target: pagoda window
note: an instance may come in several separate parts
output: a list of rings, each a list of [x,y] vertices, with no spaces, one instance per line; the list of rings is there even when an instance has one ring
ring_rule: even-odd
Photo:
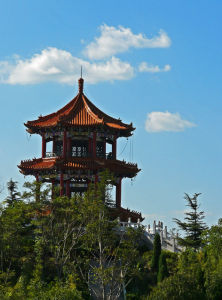
[[[105,147],[104,142],[97,142],[96,149],[96,156],[99,157],[104,158],[105,156]]]
[[[84,141],[76,141],[72,143],[71,150],[71,156],[74,157],[87,157],[88,155],[88,143]]]

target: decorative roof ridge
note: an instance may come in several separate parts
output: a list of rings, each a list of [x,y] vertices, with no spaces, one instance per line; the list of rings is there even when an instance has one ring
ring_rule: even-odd
[[[96,162],[104,161],[108,163],[124,165],[130,167],[136,168],[139,166],[135,163],[126,162],[125,160],[108,160],[104,158],[95,157],[97,158],[95,159],[91,157],[70,157],[64,158],[61,156],[56,156],[58,157],[40,158],[36,158],[24,160],[21,161],[21,164],[25,164],[36,163],[44,161],[73,161],[77,162],[90,161],[98,161]],[[138,170],[140,170],[139,168]]]
[[[131,126],[131,124],[129,124],[123,123],[121,119],[118,119],[110,116],[102,111],[90,101],[84,93],[83,94],[84,98],[88,106],[91,110],[92,112],[92,108],[89,106],[91,106],[96,109],[99,116],[99,118],[104,120],[104,117],[108,119],[110,119],[104,122],[106,123],[110,123],[114,122],[120,125]]]
[[[141,212],[140,212],[133,210],[128,209],[130,208],[116,207],[111,207],[110,210],[116,212],[114,211],[121,213],[125,213],[127,215],[131,215],[131,217],[139,217],[141,220],[142,222],[144,219],[142,216]]]
[[[117,209],[128,212],[137,214],[142,215],[141,212],[135,211],[136,210],[131,210],[128,208],[119,207],[115,208]]]
[[[83,91],[80,90],[76,97],[75,98],[76,100],[74,104],[69,110],[66,114],[59,117],[59,121],[64,122],[69,121],[69,119],[73,117],[74,114],[78,112],[81,108],[82,105],[86,110],[86,111],[92,118],[96,120],[96,122],[101,123],[104,121],[102,120],[95,115],[88,105],[85,99],[86,96],[84,95]]]
[[[59,116],[59,122],[63,122],[68,120],[70,116],[70,113],[72,116],[77,109],[78,111],[79,105],[80,107],[82,103],[78,100],[81,100],[82,93],[81,95],[80,91],[75,97],[75,98],[68,103],[68,104],[72,102],[73,106],[72,104],[68,110],[68,112],[63,115]],[[76,101],[73,101],[74,100]]]
[[[33,162],[39,162],[43,160],[43,158],[35,158],[31,159],[21,160],[21,164],[23,164]]]
[[[103,123],[103,118],[100,118],[92,111],[87,102],[87,100],[89,101],[87,97],[86,97],[84,93],[82,93],[82,98],[86,107],[87,112],[95,119],[96,119],[97,122]]]
[[[57,161],[61,160],[61,157],[56,157],[44,158],[40,157],[42,158],[35,158],[35,157],[32,159],[21,160],[21,164],[19,165],[24,165],[32,163],[37,163],[45,161],[45,160],[50,161]]]

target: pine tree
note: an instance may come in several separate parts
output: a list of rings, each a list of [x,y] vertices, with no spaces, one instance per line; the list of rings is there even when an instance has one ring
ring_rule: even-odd
[[[203,231],[207,228],[205,224],[202,220],[203,220],[205,216],[203,211],[199,211],[198,197],[201,193],[195,193],[192,198],[187,194],[185,192],[185,197],[184,197],[187,202],[187,206],[191,209],[189,212],[185,212],[186,217],[184,218],[184,222],[176,218],[173,219],[177,224],[181,230],[185,231],[185,235],[184,238],[178,237],[178,241],[181,246],[185,246],[187,248],[193,248],[196,252],[202,245],[202,240],[201,235]]]
[[[153,254],[151,264],[151,269],[154,271],[158,272],[158,267],[159,259],[161,252],[161,246],[160,235],[157,233],[156,233],[154,238],[153,249]]]
[[[8,194],[9,194],[5,201],[8,205],[9,206],[13,206],[15,202],[20,200],[20,193],[18,191],[17,182],[12,180],[11,178],[10,180],[7,184]]]
[[[162,252],[159,258],[159,268],[157,278],[158,282],[164,281],[163,280],[163,279],[169,276],[168,270],[167,266],[166,257],[165,253]]]

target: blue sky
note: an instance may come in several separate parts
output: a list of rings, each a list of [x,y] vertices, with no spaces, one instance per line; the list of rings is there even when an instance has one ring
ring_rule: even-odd
[[[222,4],[220,0],[206,1],[167,1],[163,0],[143,1],[35,1],[0,1],[0,98],[1,108],[0,181],[4,186],[11,177],[22,185],[24,179],[16,167],[20,160],[40,156],[41,148],[40,136],[27,136],[23,123],[39,116],[53,112],[60,108],[77,94],[77,82],[82,64],[85,81],[85,93],[96,105],[107,113],[126,122],[133,122],[136,128],[134,137],[129,139],[125,151],[121,154],[126,143],[124,139],[118,143],[119,158],[137,162],[142,171],[132,182],[125,178],[123,190],[123,206],[143,212],[146,218],[145,223],[160,219],[172,228],[172,217],[182,218],[185,207],[184,192],[191,194],[201,192],[201,208],[205,211],[208,224],[216,223],[222,212],[222,159],[221,118],[222,108],[221,95],[222,89],[221,80],[222,58],[221,14]],[[5,197],[5,189],[0,198]]]

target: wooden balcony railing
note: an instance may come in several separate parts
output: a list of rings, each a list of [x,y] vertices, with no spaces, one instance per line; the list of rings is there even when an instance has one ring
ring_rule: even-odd
[[[109,160],[113,159],[113,155],[112,152],[108,152],[110,153],[97,153],[97,158],[100,158],[111,159]],[[80,154],[76,153],[76,155],[72,155],[74,154],[72,153],[71,157],[83,158],[92,157],[92,154],[90,153],[84,153]],[[46,152],[46,158],[57,157],[58,157],[62,156],[62,152],[52,153],[54,152]]]
[[[58,155],[52,152],[46,152],[46,158],[57,157]]]

